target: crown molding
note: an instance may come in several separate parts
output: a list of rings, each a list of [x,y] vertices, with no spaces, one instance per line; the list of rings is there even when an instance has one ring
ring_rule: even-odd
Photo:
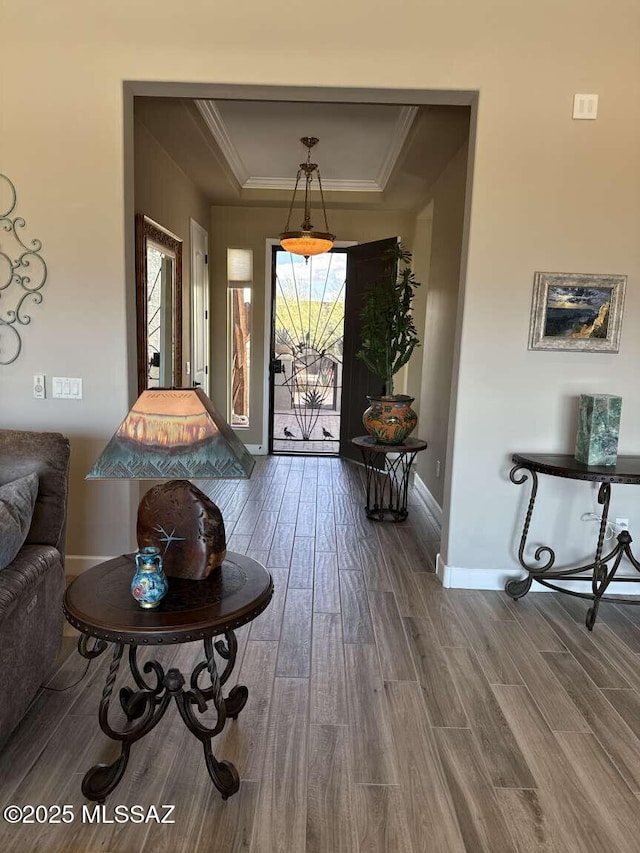
[[[295,187],[295,179],[251,176],[230,137],[223,118],[214,101],[197,99],[195,104],[241,188],[255,190],[287,190],[292,191]],[[403,106],[397,119],[390,143],[375,180],[351,180],[331,179],[322,181],[323,190],[330,192],[383,192],[385,188],[418,111],[418,106]]]
[[[214,101],[210,100],[196,100],[195,104],[219,147],[240,186],[243,187],[249,176],[248,172],[239,154],[228,133],[223,119]]]
[[[376,181],[370,180],[358,180],[322,179],[322,187],[324,192],[329,192],[333,191],[342,192],[382,192],[382,188]],[[242,185],[242,189],[288,190],[292,191],[295,187],[295,180],[288,178],[250,177]]]
[[[380,186],[380,191],[384,191],[391,174],[406,140],[419,108],[415,106],[403,106],[398,117],[394,131],[391,138],[391,142],[384,158],[377,176],[376,183]]]

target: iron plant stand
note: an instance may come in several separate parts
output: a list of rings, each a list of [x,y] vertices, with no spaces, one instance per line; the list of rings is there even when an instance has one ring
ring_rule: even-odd
[[[608,467],[584,465],[568,455],[528,455],[514,454],[512,460],[515,464],[510,473],[510,481],[519,486],[531,478],[531,492],[519,545],[518,558],[521,565],[528,573],[522,580],[512,579],[505,584],[505,592],[515,600],[521,598],[530,590],[533,580],[553,590],[594,602],[586,613],[585,625],[592,630],[597,617],[600,601],[614,600],[618,603],[640,604],[640,597],[607,596],[607,590],[612,581],[631,583],[640,583],[640,575],[615,577],[625,556],[633,568],[640,574],[640,564],[631,550],[632,538],[629,531],[623,530],[618,534],[616,546],[604,554],[605,535],[607,527],[612,483],[640,484],[640,457],[618,457],[617,465]],[[590,562],[576,567],[553,570],[556,559],[555,551],[547,545],[540,545],[534,553],[535,565],[531,565],[525,558],[527,539],[537,495],[539,473],[558,477],[599,483],[598,502],[602,509],[594,559]],[[581,592],[568,589],[552,581],[583,581],[590,584],[591,592]]]
[[[82,793],[90,800],[101,802],[117,787],[126,769],[132,745],[155,729],[174,699],[184,724],[202,743],[208,773],[224,800],[239,789],[239,776],[232,763],[215,759],[211,742],[223,729],[228,718],[236,719],[248,700],[248,691],[245,686],[235,685],[225,698],[223,688],[234,670],[238,646],[234,630],[251,621],[268,606],[273,592],[272,576],[260,563],[243,555],[228,552],[221,567],[204,580],[195,581],[177,577],[169,577],[169,591],[156,610],[142,610],[132,598],[129,588],[134,569],[133,555],[127,555],[102,563],[79,576],[67,589],[64,604],[66,619],[82,633],[78,645],[79,653],[88,660],[101,655],[112,643],[113,653],[98,711],[100,727],[107,736],[120,744],[120,755],[110,764],[96,764],[83,776]],[[191,643],[202,640],[204,654],[187,677],[176,666],[165,670],[158,660],[147,660],[141,669],[138,662],[138,647]],[[126,646],[129,672],[134,685],[120,688],[118,698],[128,722],[119,728],[110,722],[110,708],[117,677]],[[215,710],[214,723],[199,719],[212,705]],[[224,664],[219,673],[215,652]]]
[[[389,520],[397,522],[404,521],[408,516],[407,502],[410,470],[416,455],[427,447],[427,441],[409,438],[401,445],[389,445],[379,444],[370,436],[361,436],[352,439],[352,443],[360,449],[364,463],[366,478],[366,514],[369,519],[379,521]]]

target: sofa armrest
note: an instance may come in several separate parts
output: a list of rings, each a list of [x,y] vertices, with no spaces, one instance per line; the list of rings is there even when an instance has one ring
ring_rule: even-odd
[[[30,545],[23,547],[11,564],[0,572],[0,625],[4,621],[27,591],[36,587],[40,577],[57,566],[60,572],[61,560],[59,552],[51,546]]]
[[[64,562],[70,447],[68,439],[59,433],[16,430],[0,430],[0,486],[35,471],[39,478],[39,488],[30,529],[26,540],[26,544],[37,544],[50,545],[59,551]]]

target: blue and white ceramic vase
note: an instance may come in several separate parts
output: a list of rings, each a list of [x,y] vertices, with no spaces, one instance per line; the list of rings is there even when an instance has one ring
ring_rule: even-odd
[[[151,546],[139,549],[135,556],[136,570],[131,583],[131,594],[142,608],[149,609],[157,607],[161,600],[166,595],[168,588],[168,582],[163,570],[162,558],[158,547]]]

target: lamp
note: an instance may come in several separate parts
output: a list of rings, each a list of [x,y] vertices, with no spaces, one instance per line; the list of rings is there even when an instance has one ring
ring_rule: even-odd
[[[167,479],[171,481],[152,488],[143,498],[138,509],[137,538],[139,547],[158,546],[163,556],[165,574],[201,580],[222,563],[226,553],[224,524],[220,511],[213,501],[185,478],[208,479],[250,478],[255,461],[247,449],[200,388],[171,389],[146,389],[136,401],[87,475],[86,479],[120,478],[135,479]]]
[[[283,249],[293,254],[301,255],[308,259],[309,256],[321,254],[331,250],[335,236],[329,230],[319,169],[317,163],[310,163],[311,149],[320,141],[315,137],[302,137],[301,141],[308,150],[306,162],[300,164],[297,175],[287,221],[284,232],[280,236],[280,244]],[[316,174],[319,187],[326,232],[314,230],[310,217],[310,197],[312,178]],[[304,172],[305,178],[304,217],[299,230],[290,231],[290,220],[300,180]]]

